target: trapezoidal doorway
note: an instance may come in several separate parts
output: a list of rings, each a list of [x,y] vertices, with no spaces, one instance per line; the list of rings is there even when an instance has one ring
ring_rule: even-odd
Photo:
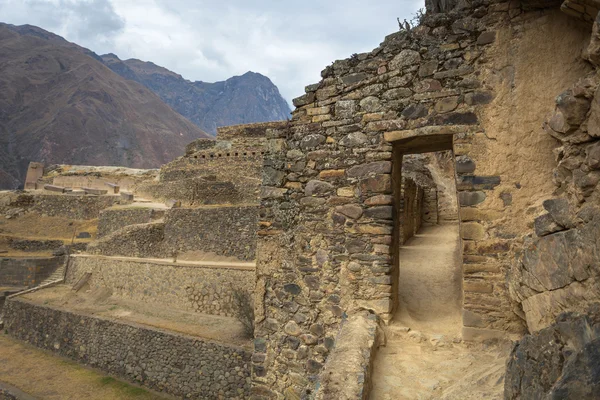
[[[438,135],[419,140],[394,141],[394,169],[393,174],[394,196],[394,280],[395,284],[393,322],[414,330],[460,338],[462,324],[462,261],[456,185],[452,144],[452,135]]]

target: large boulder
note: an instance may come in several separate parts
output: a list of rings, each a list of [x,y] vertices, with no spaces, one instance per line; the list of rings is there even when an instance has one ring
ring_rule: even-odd
[[[588,310],[587,314],[565,313],[558,317],[555,324],[533,335],[528,335],[516,343],[508,360],[505,381],[505,400],[532,399],[558,399],[595,400],[600,399],[600,303],[596,303]]]

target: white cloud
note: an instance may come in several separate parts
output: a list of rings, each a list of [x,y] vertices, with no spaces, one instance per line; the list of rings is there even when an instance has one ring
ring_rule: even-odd
[[[302,94],[304,86],[319,81],[319,72],[333,61],[375,48],[385,36],[397,29],[396,17],[409,18],[424,2],[417,0],[381,0],[369,3],[356,0],[306,0],[299,2],[274,0],[5,0],[0,0],[0,18],[6,23],[36,25],[65,37],[100,54],[111,52],[123,59],[137,58],[163,66],[191,80],[216,81],[242,74],[249,70],[269,76],[288,100]]]

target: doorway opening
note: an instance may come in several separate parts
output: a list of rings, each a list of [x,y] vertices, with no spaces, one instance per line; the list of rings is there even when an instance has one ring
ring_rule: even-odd
[[[399,141],[394,143],[394,167],[393,176],[395,212],[394,235],[394,297],[393,323],[402,325],[418,331],[459,337],[462,326],[462,259],[454,155],[452,149],[452,135],[442,135],[424,140]]]

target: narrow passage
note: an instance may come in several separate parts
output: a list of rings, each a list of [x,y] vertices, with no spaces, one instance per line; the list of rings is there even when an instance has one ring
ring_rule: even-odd
[[[370,396],[370,400],[425,400],[434,399],[459,400],[502,399],[504,366],[508,348],[478,343],[463,343],[460,337],[461,324],[461,292],[462,262],[460,254],[459,223],[454,222],[437,225],[426,225],[400,248],[399,259],[400,266],[399,279],[399,307],[390,325],[385,328],[387,344],[379,348],[375,359],[372,378],[373,385]]]

